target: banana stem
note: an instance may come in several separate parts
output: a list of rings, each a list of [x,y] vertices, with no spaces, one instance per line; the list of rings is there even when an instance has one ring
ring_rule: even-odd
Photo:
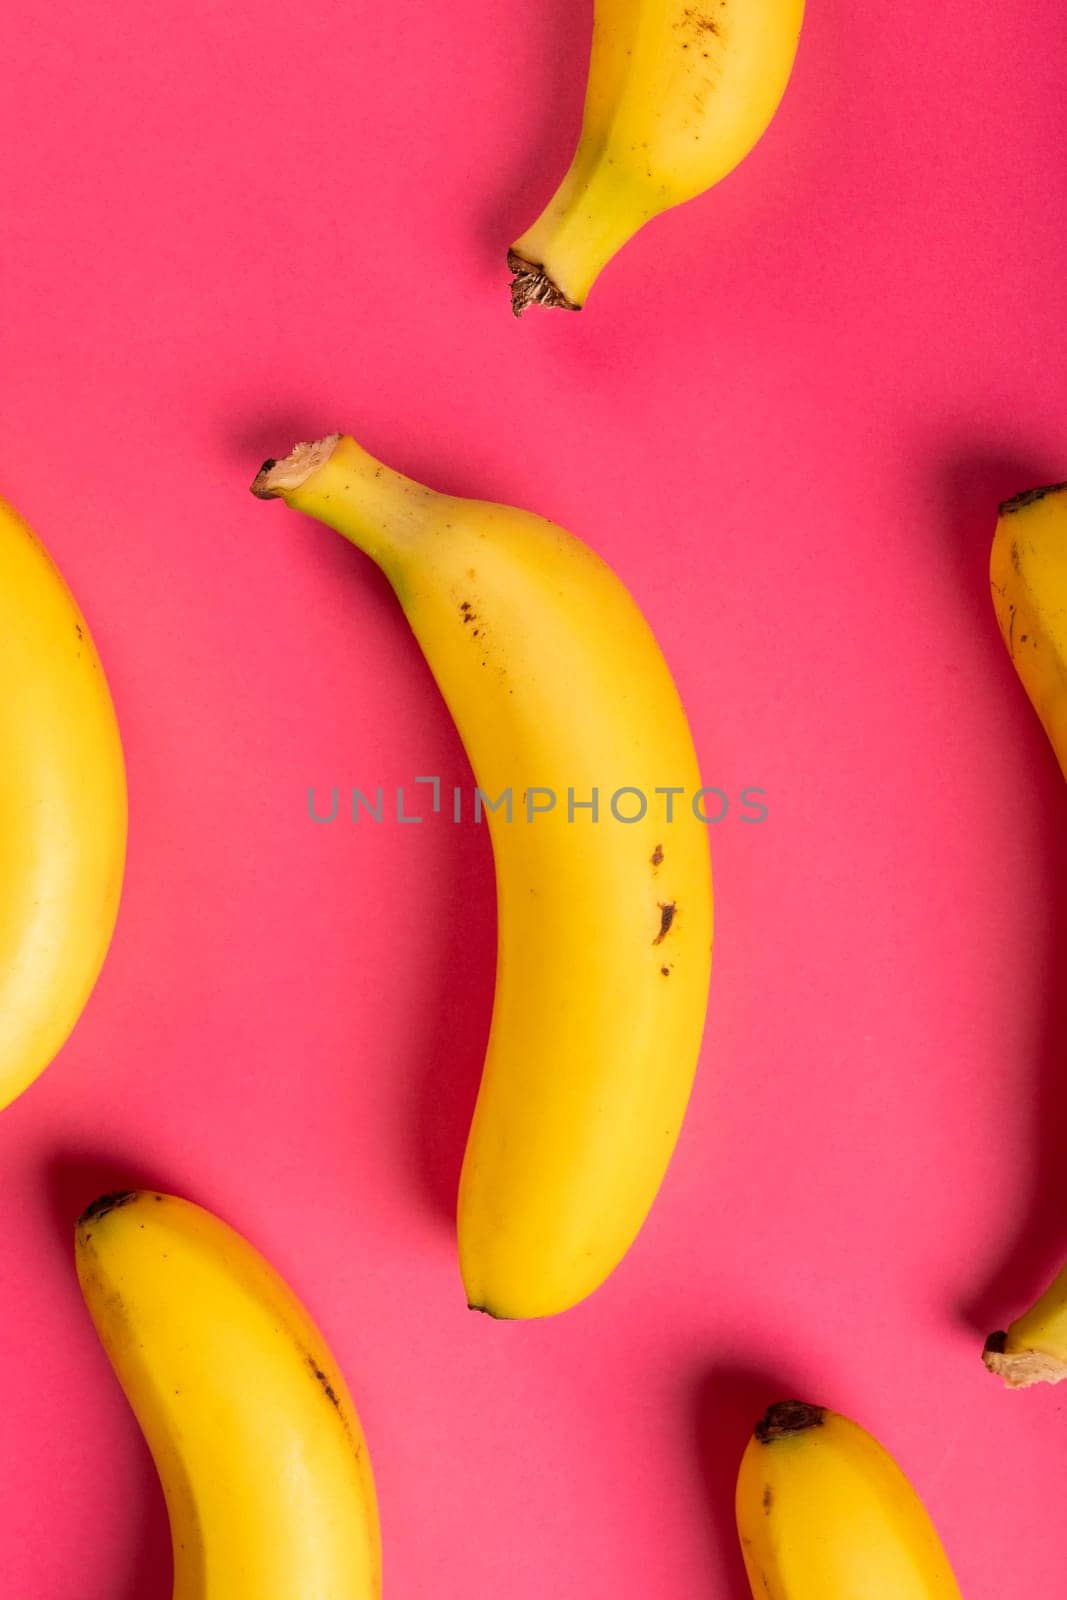
[[[266,461],[251,486],[251,492],[261,499],[279,498],[336,530],[374,560],[390,577],[397,558],[423,532],[431,504],[439,498],[435,492],[380,463],[349,436],[334,433],[316,442],[297,444],[286,458]]]
[[[515,277],[511,287],[513,312],[519,317],[531,303],[580,310],[593,283],[613,256],[658,209],[605,146],[580,145],[570,170],[536,222],[512,245],[507,262]]]
[[[1000,1377],[1009,1389],[1026,1388],[1038,1383],[1056,1384],[1067,1378],[1067,1365],[1059,1356],[1034,1348],[1007,1349],[1008,1336],[1004,1331],[989,1335],[983,1350],[983,1361],[990,1372]]]
[[[526,260],[511,248],[507,255],[507,265],[513,276],[511,295],[513,314],[519,319],[531,305],[578,311],[582,307],[572,303],[547,274],[543,265]]]

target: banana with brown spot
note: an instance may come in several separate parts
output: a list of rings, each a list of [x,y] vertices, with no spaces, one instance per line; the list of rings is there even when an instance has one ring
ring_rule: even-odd
[[[736,1518],[742,1553],[754,1600],[960,1600],[960,1592],[935,1529],[916,1492],[894,1460],[870,1434],[844,1416],[807,1403],[786,1400],[771,1407],[756,1428],[742,1459],[736,1488]]]
[[[993,603],[1001,635],[1023,687],[1048,736],[1061,770],[1067,778],[1067,483],[1057,483],[1024,491],[1002,504],[991,551],[990,578]],[[1039,1382],[1057,1383],[1067,1376],[1067,1270],[1066,1266],[1037,1301],[1003,1331],[990,1335],[983,1352],[986,1365],[1012,1389]]]
[[[706,191],[733,170],[757,143],[776,112],[791,74],[803,16],[802,0],[595,0],[593,38],[582,130],[571,166],[536,222],[516,240],[509,253],[513,310],[518,317],[531,303],[579,310],[602,269],[649,219]]]
[[[460,1185],[458,1224],[461,1271],[470,1305],[499,1317],[528,1318],[561,1312],[596,1289],[624,1256],[652,1205],[680,1131],[701,1043],[710,968],[712,916],[708,829],[690,803],[701,785],[696,756],[678,693],[650,627],[620,580],[589,548],[559,527],[525,511],[437,494],[376,462],[351,439],[333,435],[261,470],[253,492],[279,498],[336,529],[375,560],[390,580],[453,716],[485,797],[496,870],[498,930],[496,993],[486,1059]],[[624,823],[610,811],[610,798],[627,789]],[[569,802],[587,807],[596,790],[599,820]],[[669,821],[664,790],[673,786],[677,798]]]
[[[76,1227],[76,1264],[82,1291],[100,1339],[152,1452],[166,1498],[174,1550],[174,1600],[380,1600],[381,1552],[374,1482],[361,1426],[344,1378],[306,1310],[270,1265],[235,1231],[210,1212],[181,1199],[147,1190],[105,1194],[85,1211]]]

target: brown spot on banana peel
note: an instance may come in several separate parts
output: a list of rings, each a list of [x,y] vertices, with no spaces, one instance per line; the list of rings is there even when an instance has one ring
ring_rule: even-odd
[[[664,858],[663,848],[661,844],[657,844],[651,856],[651,864],[654,869],[658,868]]]
[[[754,1438],[760,1444],[771,1445],[778,1439],[800,1433],[810,1428],[822,1426],[825,1418],[825,1408],[798,1401],[783,1401],[771,1405],[754,1430]]]
[[[711,15],[693,8],[687,8],[679,22],[675,24],[676,28],[688,27],[698,35],[707,35],[718,36],[721,31],[719,21]]]
[[[357,1459],[361,1456],[361,1447],[359,1442],[353,1435],[349,1421],[342,1407],[340,1400],[327,1375],[313,1355],[305,1351],[306,1364],[328,1400],[333,1407],[348,1438]]]
[[[316,1379],[320,1384],[328,1399],[339,1413],[341,1409],[340,1402],[325,1373],[317,1364],[313,1356],[307,1355],[307,1361]]]
[[[769,1484],[764,1487],[762,1498],[762,1505],[765,1515],[769,1516],[773,1507],[774,1499],[774,1495],[772,1487]]]
[[[530,305],[536,305],[576,311],[581,310],[581,305],[571,301],[553,281],[542,264],[527,261],[513,250],[508,250],[507,264],[514,277],[510,287],[513,313],[519,319]]]
[[[658,908],[660,912],[660,926],[659,931],[652,942],[654,946],[660,945],[671,929],[677,913],[677,906],[675,902],[659,903]]]

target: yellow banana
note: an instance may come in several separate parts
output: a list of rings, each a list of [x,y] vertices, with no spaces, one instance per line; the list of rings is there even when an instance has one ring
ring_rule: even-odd
[[[374,559],[389,577],[463,738],[480,792],[499,807],[489,811],[498,899],[497,986],[487,1056],[461,1178],[458,1213],[460,1265],[470,1305],[499,1317],[526,1318],[561,1312],[595,1290],[624,1255],[649,1211],[679,1133],[700,1048],[710,964],[711,894],[706,823],[697,819],[698,768],[686,719],[662,655],[636,604],[606,564],[564,530],[523,511],[440,495],[383,467],[350,439],[335,435],[264,467],[252,488],[263,498],[276,496],[335,528]],[[597,821],[586,808],[597,790]],[[501,803],[512,795],[511,820]]]
[[[32,531],[11,507],[0,501],[0,866],[0,1108],[14,1100],[56,1056],[80,1016],[106,956],[117,913],[125,861],[127,805],[122,749],[108,686],[85,621],[63,579]]]
[[[1048,735],[1063,772],[1067,777],[1067,483],[1027,491],[1002,504],[991,552],[990,575],[993,603],[1000,630],[1020,679]]]
[[[990,561],[991,592],[998,624],[1016,671],[1048,735],[1061,768],[1067,778],[1067,482],[1026,491],[1001,505]],[[1025,1387],[1037,1382],[1058,1382],[1067,1376],[1067,1266],[1035,1304],[1004,1331],[989,1335],[984,1352],[985,1363],[1011,1387]]]
[[[754,1600],[951,1600],[960,1600],[960,1592],[937,1535],[913,1487],[887,1452],[862,1428],[836,1413],[799,1402],[785,1402],[772,1406],[756,1428],[742,1459],[737,1485],[736,1516],[743,1557]]]
[[[150,1447],[165,1493],[174,1545],[174,1600],[376,1600],[381,1591],[381,1556],[375,1492],[366,1445],[348,1389],[317,1328],[286,1284],[246,1241],[215,1216],[184,1200],[149,1191],[105,1195],[85,1211],[76,1228],[76,1263],[82,1291],[99,1336]]]
[[[792,71],[803,14],[803,0],[595,0],[592,48],[582,131],[570,168],[539,218],[511,247],[512,303],[517,317],[532,303],[580,310],[595,279],[618,250],[652,217],[706,191],[733,170],[754,146],[774,117]]]

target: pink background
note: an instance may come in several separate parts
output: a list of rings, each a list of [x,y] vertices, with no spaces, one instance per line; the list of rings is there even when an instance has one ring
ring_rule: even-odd
[[[133,824],[124,904],[110,962],[74,1038],[44,1079],[0,1119],[0,1593],[12,1600],[149,1600],[169,1594],[166,1522],[149,1460],[82,1310],[69,1251],[73,1215],[100,1188],[148,1180],[212,1205],[265,1250],[317,1314],[358,1398],[378,1474],[390,1596],[738,1600],[745,1592],[732,1532],[732,1480],[747,1430],[768,1399],[797,1393],[854,1414],[889,1444],[925,1495],[969,1600],[1059,1590],[1067,1551],[1067,1401],[1053,1389],[1010,1398],[981,1369],[980,1335],[1020,1309],[1066,1252],[1067,794],[994,630],[984,566],[999,497],[1067,473],[1067,238],[1061,107],[1067,55],[1059,0],[864,6],[813,0],[786,104],[759,150],[717,192],[653,224],[604,275],[582,315],[509,316],[504,247],[539,209],[568,159],[579,116],[590,16],[570,2],[289,0],[52,6],[30,0],[4,37],[0,281],[0,483],[53,549],[90,619],[114,689],[128,756]],[[474,827],[312,826],[306,786],[467,778],[463,755],[400,613],[370,565],[326,531],[246,493],[260,458],[337,426],[436,486],[538,508],[587,538],[628,580],[664,643],[694,724],[707,782],[767,789],[769,820],[714,830],[718,940],[709,1028],[692,1111],[659,1205],[623,1270],[585,1307],[546,1325],[496,1325],[463,1307],[449,1214],[491,1001],[493,910],[489,839]]]

